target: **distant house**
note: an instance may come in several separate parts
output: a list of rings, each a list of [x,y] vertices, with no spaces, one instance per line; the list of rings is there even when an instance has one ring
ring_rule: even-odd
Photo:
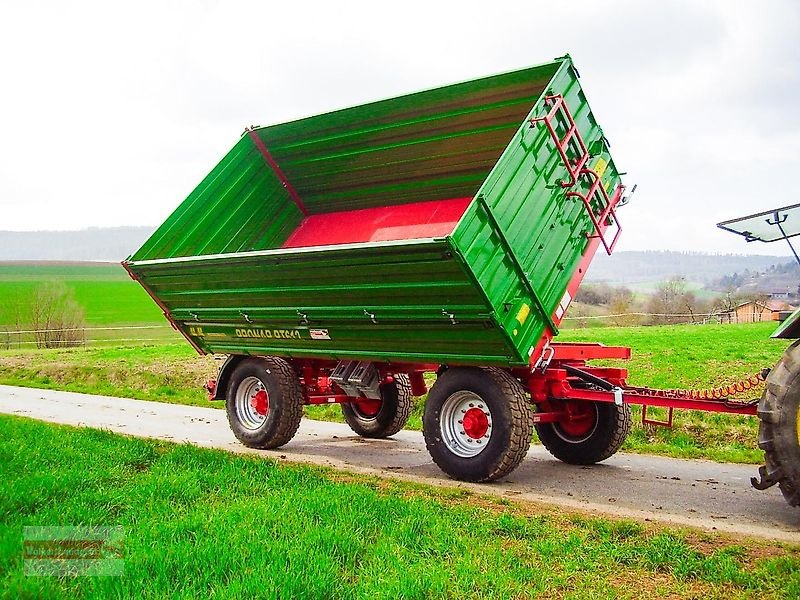
[[[792,290],[788,290],[784,291],[773,291],[768,294],[769,298],[775,300],[788,300],[792,294]]]
[[[751,301],[740,304],[730,311],[720,314],[721,322],[734,323],[747,323],[763,321],[778,321],[783,319],[788,312],[794,311],[794,307],[785,302],[777,300],[768,300],[764,301]]]

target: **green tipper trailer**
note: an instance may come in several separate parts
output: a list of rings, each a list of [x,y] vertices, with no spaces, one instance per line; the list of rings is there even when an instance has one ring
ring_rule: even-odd
[[[201,352],[279,355],[289,357],[525,366],[543,338],[551,336],[572,295],[567,291],[583,256],[591,249],[592,222],[581,202],[567,199],[569,174],[545,126],[532,126],[531,119],[547,111],[546,95],[562,95],[592,156],[585,164],[602,176],[603,189],[620,194],[620,178],[569,59],[548,64],[263,128],[251,128],[126,265],[180,329]],[[562,137],[570,124],[560,110],[554,123]]]
[[[124,266],[161,307],[169,320],[199,352],[228,355],[217,377],[207,385],[212,399],[225,401],[231,428],[239,440],[250,447],[273,448],[287,443],[298,429],[304,404],[339,403],[352,430],[365,437],[388,437],[403,428],[415,397],[427,394],[422,430],[434,461],[452,477],[474,481],[491,481],[510,473],[526,455],[534,426],[544,445],[560,460],[584,465],[606,459],[619,449],[630,427],[629,403],[755,415],[754,404],[735,402],[719,392],[665,392],[627,386],[625,369],[589,366],[590,359],[629,359],[629,348],[551,343],[597,249],[611,253],[621,232],[614,209],[625,203],[620,175],[568,56],[545,64],[271,126],[247,128],[226,156]],[[437,374],[430,392],[424,374]]]

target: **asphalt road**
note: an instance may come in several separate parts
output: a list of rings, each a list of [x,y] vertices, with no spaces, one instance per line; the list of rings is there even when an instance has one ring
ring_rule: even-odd
[[[751,487],[749,479],[757,471],[755,466],[713,463],[709,461],[685,460],[620,453],[600,465],[577,467],[557,462],[542,448],[534,445],[522,465],[506,479],[490,484],[466,484],[449,479],[430,461],[420,432],[404,431],[388,440],[366,440],[354,435],[345,424],[304,420],[297,435],[289,444],[275,451],[253,451],[242,446],[231,433],[223,410],[20,387],[0,386],[0,412],[57,423],[100,428],[134,436],[162,439],[297,462],[320,464],[339,469],[441,485],[463,487],[478,492],[601,514],[607,514],[800,543],[800,510],[787,506],[776,487],[760,493]]]

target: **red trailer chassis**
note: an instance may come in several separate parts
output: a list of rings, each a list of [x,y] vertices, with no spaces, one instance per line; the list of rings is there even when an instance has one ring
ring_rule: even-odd
[[[584,408],[595,402],[642,405],[642,422],[653,425],[671,426],[673,409],[682,409],[755,416],[757,412],[757,400],[733,401],[730,397],[754,389],[765,380],[767,372],[763,371],[747,379],[726,387],[709,390],[661,390],[627,385],[628,370],[623,368],[587,365],[590,360],[626,360],[631,358],[631,348],[619,346],[608,346],[598,343],[553,343],[548,346],[549,360],[534,367],[510,369],[512,375],[524,385],[537,409],[533,417],[535,423],[557,423],[571,428],[586,418]],[[328,378],[338,362],[316,359],[294,359],[289,361],[300,376],[305,405],[356,403],[366,412],[371,412],[380,401],[346,395]],[[377,364],[383,383],[391,383],[398,372],[408,374],[412,395],[421,396],[429,391],[424,373],[440,373],[447,368],[437,364]],[[227,382],[212,380],[205,385],[211,400],[222,399]],[[647,407],[668,408],[667,420],[655,420],[647,418]],[[221,377],[232,371],[236,364],[226,364],[221,371]],[[241,360],[245,357],[231,357]]]

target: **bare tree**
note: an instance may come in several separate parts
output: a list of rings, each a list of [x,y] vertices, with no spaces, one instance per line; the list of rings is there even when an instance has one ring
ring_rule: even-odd
[[[650,299],[647,306],[648,312],[655,316],[651,317],[652,323],[672,324],[686,321],[688,316],[695,323],[694,315],[696,311],[697,300],[692,292],[688,291],[685,278],[681,276],[676,276],[660,284]]]
[[[85,319],[83,309],[75,300],[73,290],[61,282],[46,282],[37,287],[34,292],[30,308],[30,321],[35,334],[35,341],[38,348],[74,347],[85,344]]]
[[[638,325],[640,322],[639,316],[631,314],[635,309],[635,298],[633,292],[627,288],[623,287],[619,287],[614,290],[609,302],[609,310],[612,315],[616,315],[611,318],[612,323],[617,326],[629,326]]]
[[[6,313],[8,316],[8,323],[2,329],[2,336],[0,336],[0,345],[6,349],[20,346],[22,341],[20,332],[25,329],[25,321],[23,317],[23,305],[18,297],[13,297],[9,300],[6,300],[7,304]]]

